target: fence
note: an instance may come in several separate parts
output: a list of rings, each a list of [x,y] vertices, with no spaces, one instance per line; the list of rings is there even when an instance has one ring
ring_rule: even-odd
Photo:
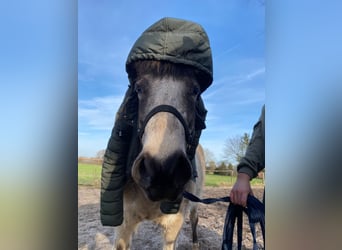
[[[103,161],[103,159],[97,158],[91,158],[79,157],[78,159],[78,163],[90,164],[101,165],[102,165]]]
[[[231,181],[233,180],[233,176],[235,179],[237,175],[237,172],[234,170],[210,169],[206,168],[205,173],[207,175],[221,175],[231,177]],[[255,179],[260,180],[263,185],[265,182],[265,177],[264,172],[259,172],[257,178],[256,176]]]

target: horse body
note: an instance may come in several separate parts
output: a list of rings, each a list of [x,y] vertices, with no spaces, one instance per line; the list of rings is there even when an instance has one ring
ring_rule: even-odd
[[[205,164],[203,151],[201,147],[197,147],[195,158],[197,169],[197,178],[194,179],[192,165],[187,156],[187,143],[186,139],[187,129],[193,130],[195,121],[195,104],[199,94],[199,86],[195,77],[185,75],[177,76],[152,74],[142,71],[137,73],[137,77],[134,82],[139,101],[138,125],[142,129],[141,140],[142,149],[134,161],[131,172],[132,178],[124,188],[124,220],[122,225],[117,228],[114,249],[130,249],[132,235],[141,221],[146,220],[151,220],[160,225],[163,231],[164,243],[164,249],[175,249],[176,240],[184,221],[186,214],[190,211],[190,219],[193,232],[193,249],[198,248],[197,235],[196,229],[198,220],[196,204],[182,198],[182,192],[186,190],[197,195],[201,195],[203,185]],[[180,201],[179,212],[173,214],[163,214],[160,208],[162,201]],[[175,108],[184,119],[184,124],[173,112],[158,111],[146,120],[150,111],[160,105],[167,105]]]

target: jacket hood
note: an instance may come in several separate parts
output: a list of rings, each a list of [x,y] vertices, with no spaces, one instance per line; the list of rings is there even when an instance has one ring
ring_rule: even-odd
[[[142,33],[133,46],[128,56],[126,63],[126,71],[129,72],[129,68],[131,63],[138,60],[162,60],[170,62],[188,65],[192,66],[206,74],[208,80],[201,83],[201,93],[213,82],[213,76],[212,55],[208,36],[203,28],[199,24],[184,20],[173,18],[162,18]]]

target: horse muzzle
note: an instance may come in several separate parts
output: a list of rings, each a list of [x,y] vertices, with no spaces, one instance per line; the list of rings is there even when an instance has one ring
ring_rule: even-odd
[[[140,154],[135,161],[132,170],[132,175],[134,180],[144,191],[147,197],[152,201],[180,201],[182,198],[182,194],[185,188],[186,183],[191,179],[192,171],[191,163],[183,152],[177,151],[163,159],[156,158],[145,152]]]

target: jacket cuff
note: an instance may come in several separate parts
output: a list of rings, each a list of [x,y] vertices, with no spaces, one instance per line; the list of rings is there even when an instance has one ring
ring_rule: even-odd
[[[123,217],[118,216],[110,215],[101,214],[101,222],[102,226],[109,226],[113,227],[120,226],[123,222]]]
[[[249,168],[245,166],[241,166],[238,170],[238,173],[243,173],[247,174],[250,178],[251,181],[255,176],[254,172]]]

